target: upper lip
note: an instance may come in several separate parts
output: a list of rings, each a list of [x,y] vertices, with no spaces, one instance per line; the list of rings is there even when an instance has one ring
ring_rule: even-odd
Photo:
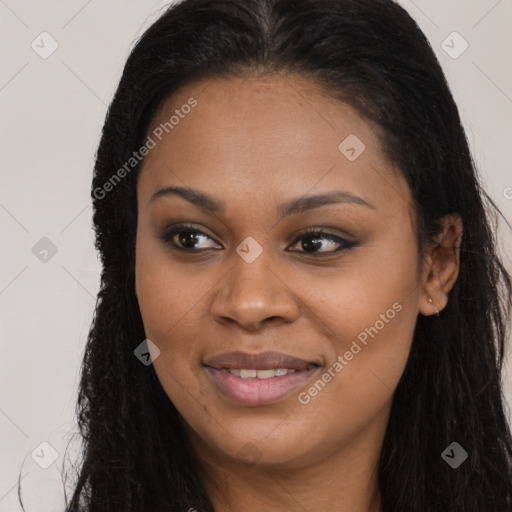
[[[258,370],[283,368],[299,370],[305,369],[312,365],[319,366],[316,362],[306,360],[283,353],[274,351],[268,351],[260,353],[247,353],[239,351],[222,353],[208,359],[203,363],[207,366],[218,369],[254,369]]]

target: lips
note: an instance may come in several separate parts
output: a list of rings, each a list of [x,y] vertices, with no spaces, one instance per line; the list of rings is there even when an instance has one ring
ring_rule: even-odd
[[[316,361],[309,361],[279,352],[269,351],[257,354],[252,354],[238,351],[220,354],[206,360],[205,365],[219,370],[226,369],[250,369],[257,370],[284,369],[300,371],[306,369],[311,366],[320,366]]]
[[[304,386],[310,381],[320,368],[320,364],[314,361],[309,361],[279,352],[265,352],[258,354],[250,354],[242,352],[231,352],[218,355],[206,360],[203,364],[211,382],[222,395],[237,404],[247,406],[261,406],[279,402]]]

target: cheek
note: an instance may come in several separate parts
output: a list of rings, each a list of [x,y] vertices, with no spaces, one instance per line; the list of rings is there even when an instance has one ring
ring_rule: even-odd
[[[387,241],[353,252],[347,259],[345,264],[328,275],[304,278],[298,277],[297,283],[302,281],[302,297],[313,311],[326,332],[335,337],[337,352],[340,353],[351,345],[346,343],[361,334],[360,338],[363,342],[368,329],[373,332],[375,326],[381,335],[384,331],[399,338],[399,331],[410,332],[417,315],[417,299],[419,291],[414,241],[410,239],[401,242],[402,250],[398,251],[393,241]]]
[[[418,312],[417,304],[418,292],[416,246],[411,237],[400,245],[404,249],[398,252],[394,243],[382,244],[368,252],[364,262],[353,262],[337,275],[316,285],[310,283],[309,305],[321,322],[329,338],[329,346],[324,347],[330,358],[326,367],[313,385],[304,390],[299,400],[309,411],[310,417],[325,416],[324,425],[332,424],[348,428],[365,423],[390,400],[403,372],[409,354]]]
[[[172,334],[178,327],[183,320],[197,305],[200,291],[195,285],[198,275],[191,276],[183,271],[181,267],[171,263],[169,254],[142,232],[137,241],[135,279],[137,297],[147,337],[163,348],[168,339],[173,339]]]
[[[190,281],[172,270],[172,266],[156,258],[146,258],[142,250],[136,266],[136,282],[138,299],[146,336],[159,348],[160,354],[153,362],[153,368],[167,396],[182,413],[191,414],[190,403],[195,403],[202,392],[190,370],[190,362],[193,356],[197,334],[193,329],[195,323],[190,323],[197,302]],[[189,396],[194,396],[196,400],[191,401]]]
[[[339,329],[337,338],[333,345],[333,357],[311,385],[302,390],[297,399],[299,406],[296,418],[302,419],[304,430],[313,433],[311,441],[313,445],[324,442],[326,438],[332,439],[333,446],[352,438],[356,433],[370,424],[385,408],[390,406],[393,394],[403,373],[409,352],[414,329],[415,309],[395,303],[395,307],[376,309],[384,314],[385,320],[381,320],[377,314],[377,320],[356,320],[360,324],[354,329]],[[285,423],[273,435],[286,437],[287,427],[293,428],[292,424]]]
[[[154,361],[153,365],[159,379],[168,396],[180,410],[187,408],[191,395],[196,397],[203,394],[194,375],[195,370],[194,365],[199,365],[199,353],[204,326],[205,318],[198,318],[205,309],[204,302],[205,295],[218,279],[214,279],[213,271],[204,270],[184,271],[183,266],[172,262],[168,253],[151,240],[147,240],[143,233],[137,241],[136,264],[135,269],[137,297],[146,335],[160,350],[160,354]]]

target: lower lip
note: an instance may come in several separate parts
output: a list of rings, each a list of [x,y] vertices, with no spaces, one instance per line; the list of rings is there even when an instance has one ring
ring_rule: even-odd
[[[294,391],[305,385],[320,368],[316,367],[309,369],[297,371],[290,374],[263,379],[253,378],[245,379],[236,376],[230,373],[226,373],[211,367],[206,367],[213,380],[216,385],[223,393],[236,402],[243,405],[254,406],[276,403]]]

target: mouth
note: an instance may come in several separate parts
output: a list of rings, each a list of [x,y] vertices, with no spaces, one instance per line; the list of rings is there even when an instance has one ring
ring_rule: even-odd
[[[248,406],[259,406],[279,402],[306,384],[321,367],[318,361],[309,361],[282,353],[276,352],[266,352],[258,354],[249,354],[241,352],[233,352],[218,355],[202,363],[209,376],[210,381],[223,396],[238,404]]]

